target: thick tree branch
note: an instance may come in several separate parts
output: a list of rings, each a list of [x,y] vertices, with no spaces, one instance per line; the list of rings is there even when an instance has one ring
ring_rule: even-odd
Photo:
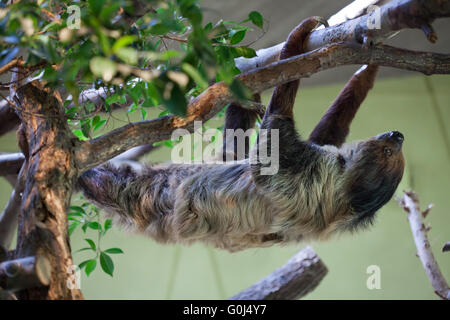
[[[404,192],[403,198],[398,200],[400,205],[408,214],[408,218],[417,250],[417,254],[420,259],[432,286],[439,297],[446,300],[450,300],[450,288],[441,272],[439,267],[434,257],[427,235],[427,229],[423,222],[423,213],[420,209],[419,200],[417,194],[414,192]]]
[[[283,83],[306,77],[318,72],[339,66],[355,64],[374,64],[421,72],[427,74],[450,74],[450,55],[410,51],[387,46],[377,46],[369,48],[353,43],[341,43],[332,45],[301,55],[286,59],[258,69],[236,76],[254,93],[261,92]],[[82,171],[94,167],[135,146],[152,143],[170,138],[174,129],[183,128],[193,132],[193,120],[209,120],[222,109],[224,105],[233,101],[234,97],[224,83],[217,83],[209,88],[189,104],[186,117],[167,116],[152,120],[132,123],[112,131],[98,138],[82,143],[76,154],[77,167]]]
[[[376,11],[336,25],[332,24],[343,20],[339,17],[335,19],[330,18],[330,27],[326,28],[318,29],[312,32],[306,43],[306,49],[309,51],[334,43],[343,42],[353,42],[362,44],[367,38],[367,42],[377,44],[390,37],[397,31],[408,28],[428,29],[433,21],[438,18],[450,16],[450,0],[394,0],[380,7],[379,16],[379,26],[370,19],[374,19],[378,12]],[[257,51],[257,57],[248,59],[244,58],[237,58],[235,61],[238,68],[243,72],[267,65],[277,60],[284,43],[281,43],[272,47],[263,49]],[[344,13],[348,12],[352,10],[346,9]]]
[[[298,299],[304,296],[316,288],[328,272],[327,268],[311,247],[306,247],[293,256],[286,264],[276,270],[265,278],[239,293],[231,298],[233,300],[289,300]]]
[[[18,99],[21,103],[21,136],[27,140],[27,150],[22,150],[24,154],[28,154],[26,170],[25,188],[22,197],[17,243],[17,247],[14,253],[14,259],[30,256],[39,255],[47,259],[51,266],[51,279],[48,287],[42,287],[20,291],[20,297],[30,299],[79,299],[83,297],[78,289],[72,289],[67,286],[68,280],[72,275],[70,271],[73,264],[68,236],[67,216],[66,212],[69,206],[73,185],[77,175],[73,160],[73,150],[78,141],[72,134],[67,124],[59,96],[35,81],[23,86],[17,90]]]

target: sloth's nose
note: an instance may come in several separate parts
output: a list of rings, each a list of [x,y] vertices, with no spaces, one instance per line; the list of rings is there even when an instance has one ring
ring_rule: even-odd
[[[398,143],[402,144],[404,140],[404,138],[403,134],[397,131],[392,131],[388,133],[388,138],[393,140]]]
[[[402,144],[404,140],[404,138],[403,134],[397,131],[391,131],[379,135],[378,134],[377,139],[383,140],[392,144],[394,144],[399,150],[402,146]]]

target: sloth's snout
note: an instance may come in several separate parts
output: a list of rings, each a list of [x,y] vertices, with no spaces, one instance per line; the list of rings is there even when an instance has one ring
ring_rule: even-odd
[[[377,138],[377,139],[384,140],[386,141],[394,144],[400,149],[404,140],[404,138],[403,134],[398,131],[391,131],[379,135]]]
[[[404,140],[404,138],[403,134],[397,131],[392,131],[388,133],[388,139],[390,139],[396,142],[397,143],[402,144]]]

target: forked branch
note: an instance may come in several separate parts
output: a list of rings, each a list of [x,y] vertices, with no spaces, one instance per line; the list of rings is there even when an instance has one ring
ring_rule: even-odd
[[[439,297],[446,300],[450,300],[450,288],[441,272],[439,267],[434,257],[427,235],[427,229],[423,222],[423,218],[426,214],[420,210],[419,200],[417,194],[414,192],[404,192],[403,198],[399,199],[400,206],[407,212],[410,225],[414,240],[417,250],[417,254],[420,259],[432,286]]]

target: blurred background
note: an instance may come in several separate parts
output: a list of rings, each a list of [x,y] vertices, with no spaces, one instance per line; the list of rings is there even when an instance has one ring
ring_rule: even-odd
[[[323,243],[302,243],[290,246],[248,250],[232,254],[200,245],[186,246],[160,245],[148,238],[128,234],[116,228],[102,240],[102,248],[119,247],[126,253],[114,256],[115,269],[113,279],[98,268],[88,277],[82,273],[81,288],[87,299],[222,299],[230,297],[264,277],[283,264],[295,253],[306,245],[311,245],[328,267],[329,272],[317,289],[308,295],[306,299],[437,299],[416,253],[406,214],[392,199],[378,214],[375,224],[370,230],[351,235],[344,235]],[[450,254],[441,251],[444,242],[450,241],[450,76],[425,76],[415,73],[385,68],[381,68],[378,79],[352,124],[349,140],[363,139],[390,130],[397,130],[405,134],[404,153],[407,165],[403,180],[396,193],[400,195],[403,190],[413,189],[418,192],[423,210],[430,202],[435,205],[425,222],[433,227],[428,235],[436,258],[445,277],[450,281]],[[302,19],[312,15],[329,17],[351,2],[342,0],[332,1],[267,0],[225,1],[204,0],[205,21],[232,20],[237,21],[245,19],[250,11],[259,10],[265,19],[265,34],[251,46],[257,49],[279,44]],[[317,74],[303,81],[296,101],[295,112],[297,127],[301,135],[306,137],[358,66],[339,68]],[[404,30],[388,44],[410,49],[450,53],[450,24],[448,19],[436,21],[434,25],[439,37],[438,44],[430,45],[420,30]],[[72,235],[72,248],[76,264],[89,258],[89,253],[74,252],[85,246],[83,239],[87,237],[79,229]],[[381,289],[368,290],[366,283],[369,276],[366,269],[372,265],[379,266],[381,271]],[[0,138],[0,152],[18,152],[14,132]],[[147,162],[170,161],[170,148],[162,147],[145,158]],[[0,208],[4,207],[12,189],[3,178],[0,182]],[[123,125],[126,114],[118,111],[108,123],[108,130]],[[250,43],[261,35],[256,31],[245,40]],[[267,103],[271,92],[264,92],[263,103]],[[161,111],[155,110],[153,117]]]

